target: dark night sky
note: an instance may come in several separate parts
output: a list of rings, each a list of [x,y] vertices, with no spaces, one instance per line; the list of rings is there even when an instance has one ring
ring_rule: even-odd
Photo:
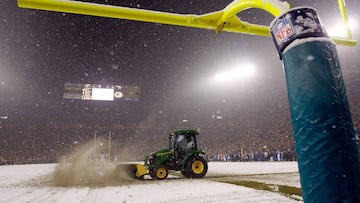
[[[8,116],[7,122],[13,123],[42,122],[135,122],[190,119],[189,120],[211,119],[212,112],[220,111],[225,119],[252,119],[267,122],[289,116],[286,89],[281,63],[270,38],[229,33],[216,34],[211,30],[207,30],[114,19],[42,11],[17,8],[16,0],[0,0],[0,115]],[[141,102],[115,102],[66,100],[62,98],[64,82],[138,85],[141,89]],[[227,0],[165,1],[121,1],[123,6],[143,8],[170,12],[200,14],[220,10],[232,1]],[[360,68],[359,47],[352,48],[344,47],[338,48],[351,105],[355,116],[359,115],[360,109],[357,103],[360,99],[359,84]],[[205,85],[201,83],[233,61],[249,61],[255,64],[257,71],[256,76],[250,80],[241,81],[231,88],[213,84]],[[293,6],[311,6],[317,9],[323,22],[328,25],[340,19],[335,1],[293,1],[287,1]],[[239,15],[243,18],[255,23],[269,24],[273,19],[269,14],[256,10],[250,10]],[[347,0],[348,15],[359,20],[360,1],[356,0]],[[355,39],[359,40],[359,26],[353,33]]]

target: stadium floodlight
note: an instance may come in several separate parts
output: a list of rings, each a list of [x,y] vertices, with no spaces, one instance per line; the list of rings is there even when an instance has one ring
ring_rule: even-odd
[[[231,83],[239,80],[253,77],[255,74],[255,66],[252,64],[249,63],[245,64],[235,64],[233,68],[223,71],[220,72],[214,75],[213,80],[218,83],[218,82],[223,83]]]
[[[348,37],[348,29],[353,32],[356,28],[357,27],[357,23],[355,19],[351,18],[350,18],[347,23],[348,24],[345,24],[341,22],[339,22],[331,26],[327,29],[328,34],[331,36],[341,37],[343,38]]]

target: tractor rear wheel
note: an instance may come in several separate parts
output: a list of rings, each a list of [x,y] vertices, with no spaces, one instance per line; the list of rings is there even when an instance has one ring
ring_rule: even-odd
[[[160,166],[152,170],[151,171],[150,176],[155,179],[161,180],[166,179],[168,175],[168,171],[167,167],[162,165],[163,166]]]
[[[197,157],[190,158],[186,165],[185,171],[185,175],[186,177],[195,178],[201,178],[206,175],[208,169],[208,165],[206,160],[203,158],[199,156],[195,156]]]

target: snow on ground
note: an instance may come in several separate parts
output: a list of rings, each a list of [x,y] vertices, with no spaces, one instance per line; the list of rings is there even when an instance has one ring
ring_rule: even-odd
[[[220,162],[209,162],[209,168],[208,173],[204,179],[189,179],[181,178],[176,174],[172,175],[166,180],[159,181],[145,179],[145,181],[137,180],[127,184],[107,186],[84,186],[58,187],[51,183],[52,174],[57,164],[22,165],[0,166],[0,203],[17,202],[64,202],[68,203],[79,202],[147,202],[151,203],[166,202],[234,202],[253,203],[257,202],[268,203],[282,203],[301,202],[280,193],[260,190],[217,181],[219,177],[230,179],[243,179],[276,184],[287,185],[300,188],[297,164],[296,162],[230,162],[226,163]]]

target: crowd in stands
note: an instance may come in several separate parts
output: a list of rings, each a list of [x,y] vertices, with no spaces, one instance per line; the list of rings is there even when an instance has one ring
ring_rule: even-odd
[[[284,151],[280,150],[274,151],[269,152],[268,150],[264,150],[262,151],[250,152],[246,152],[240,153],[242,152],[234,153],[230,153],[226,154],[222,153],[214,155],[209,159],[212,161],[232,162],[234,161],[296,161],[296,154],[294,150]]]
[[[61,157],[70,155],[75,149],[87,143],[92,143],[96,137],[103,140],[103,146],[102,153],[107,153],[109,150],[108,140],[111,145],[111,155],[112,159],[127,161],[132,160],[142,160],[144,155],[156,150],[163,148],[167,148],[168,142],[167,135],[175,129],[184,129],[184,126],[166,127],[160,125],[155,127],[145,123],[141,123],[102,125],[90,125],[74,123],[73,124],[43,123],[42,124],[22,125],[17,125],[3,124],[0,129],[1,133],[0,164],[19,164],[53,162],[58,162]],[[263,128],[256,128],[251,131],[246,131],[242,130],[243,126],[227,121],[226,128],[221,128],[221,121],[214,123],[208,123],[200,129],[200,134],[198,137],[198,146],[204,150],[211,161],[296,161],[296,154],[294,148],[294,142],[291,129],[286,127],[277,130],[263,124]],[[360,126],[355,127],[357,134],[360,134]],[[280,122],[290,122],[285,120],[279,121],[281,125],[287,125]],[[358,124],[357,120],[354,123]]]

